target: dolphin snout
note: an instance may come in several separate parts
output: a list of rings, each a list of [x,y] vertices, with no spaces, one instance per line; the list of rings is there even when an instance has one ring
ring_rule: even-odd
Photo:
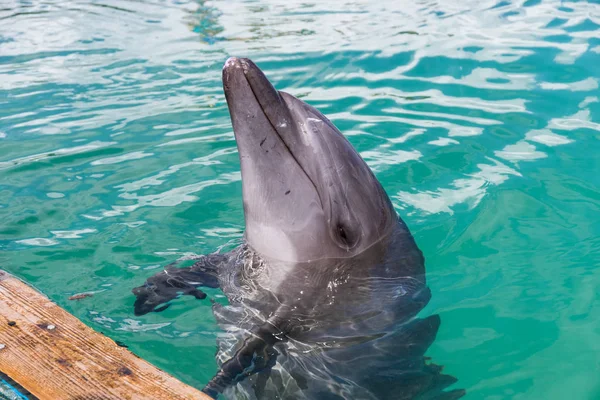
[[[223,70],[227,70],[228,69],[238,67],[239,69],[240,65],[239,58],[235,57],[229,57],[226,61],[223,67]]]
[[[241,58],[232,56],[228,58],[223,66],[223,73],[230,73],[237,69],[238,70],[242,70],[246,75],[249,70],[253,68],[258,69],[251,60],[245,58]]]

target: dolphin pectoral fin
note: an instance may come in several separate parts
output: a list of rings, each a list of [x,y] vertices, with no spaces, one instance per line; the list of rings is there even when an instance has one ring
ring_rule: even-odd
[[[257,382],[260,386],[255,387],[255,390],[262,390],[272,368],[275,364],[278,353],[274,348],[274,344],[280,341],[272,332],[274,327],[267,322],[263,327],[259,328],[256,335],[247,338],[232,358],[225,362],[217,373],[211,380],[201,391],[214,398],[215,398],[229,386],[251,375],[259,373],[262,375]]]
[[[198,257],[192,266],[183,268],[175,268],[179,261],[170,264],[162,271],[147,279],[144,285],[134,288],[132,291],[136,298],[134,305],[134,311],[135,315],[143,315],[150,312],[159,312],[168,308],[168,302],[183,295],[190,295],[198,299],[205,299],[207,296],[199,287],[219,288],[218,271],[219,264],[226,259],[226,255],[218,254],[212,254]]]
[[[450,388],[458,379],[443,372],[443,367],[432,362],[424,355],[435,340],[440,324],[440,316],[431,315],[424,318],[416,318],[402,325],[395,331],[375,339],[353,346],[327,350],[328,360],[328,369],[335,375],[350,379],[380,400],[453,400],[465,396],[465,390]]]
[[[202,281],[198,278],[192,283],[187,282],[178,275],[178,269],[174,268],[165,270],[147,279],[144,285],[134,288],[132,291],[136,297],[134,305],[134,311],[135,315],[143,315],[150,312],[160,312],[168,308],[168,302],[183,295],[191,295],[198,299],[205,299],[207,295],[196,287],[202,285]]]
[[[396,358],[395,362],[390,362],[387,366],[388,370],[393,372],[393,382],[389,382],[387,376],[378,374],[370,377],[376,386],[386,385],[390,388],[396,388],[387,393],[402,392],[413,395],[407,398],[420,398],[432,400],[452,400],[461,398],[467,393],[462,389],[445,390],[458,381],[456,377],[443,373],[443,366],[432,363],[425,353],[435,339],[440,325],[440,315],[431,315],[424,318],[418,318],[407,324],[405,328],[396,335],[391,335],[387,343],[379,343],[380,348],[385,349],[388,355]],[[396,397],[389,397],[381,396],[382,399],[396,399]]]
[[[265,388],[268,380],[271,376],[273,366],[275,366],[278,353],[275,350],[274,353],[269,359],[267,363],[265,368],[258,372],[256,381],[252,386],[254,390],[255,394],[257,398],[263,398]]]

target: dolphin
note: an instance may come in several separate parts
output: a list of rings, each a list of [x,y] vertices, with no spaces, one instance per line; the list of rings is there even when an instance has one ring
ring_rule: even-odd
[[[424,258],[407,226],[397,214],[387,194],[369,167],[340,131],[318,110],[288,93],[277,91],[259,68],[249,59],[231,57],[223,66],[223,86],[231,118],[241,166],[245,230],[242,244],[232,251],[199,256],[191,267],[179,268],[176,261],[132,291],[137,296],[133,311],[138,315],[165,309],[175,297],[185,294],[201,299],[206,297],[201,287],[220,288],[229,300],[228,306],[213,302],[213,311],[218,323],[226,332],[218,340],[217,361],[221,367],[202,391],[215,398],[221,393],[234,399],[456,399],[465,395],[465,390],[448,388],[457,381],[426,358],[425,353],[435,339],[440,323],[438,314],[421,318],[417,316],[430,299],[431,293],[426,283]]]

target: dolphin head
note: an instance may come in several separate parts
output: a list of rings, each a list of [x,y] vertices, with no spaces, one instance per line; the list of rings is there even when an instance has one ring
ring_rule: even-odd
[[[281,261],[302,262],[331,258],[354,257],[388,235],[398,223],[398,218],[386,193],[368,166],[340,131],[318,110],[288,93],[277,91],[258,67],[248,59],[231,57],[223,67],[223,83],[240,158],[246,231],[245,236],[248,245],[264,257]]]

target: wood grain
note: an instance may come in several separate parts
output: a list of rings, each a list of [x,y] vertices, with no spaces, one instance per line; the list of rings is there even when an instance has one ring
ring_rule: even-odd
[[[207,395],[179,381],[143,360],[105,336],[96,332],[31,287],[0,269],[0,370],[41,400],[139,400],[162,399],[166,400],[193,399],[210,399]]]

